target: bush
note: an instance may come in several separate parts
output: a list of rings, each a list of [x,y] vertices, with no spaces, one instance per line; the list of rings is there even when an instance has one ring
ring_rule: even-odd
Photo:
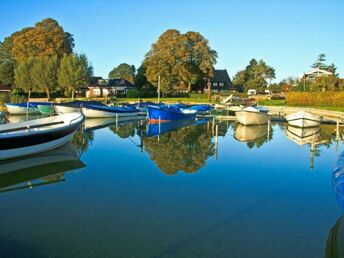
[[[290,92],[285,94],[286,102],[287,105],[314,106],[328,106],[335,107],[344,106],[344,92]]]
[[[129,98],[139,98],[140,96],[140,94],[139,90],[135,89],[130,89],[129,91],[128,89],[127,96]]]

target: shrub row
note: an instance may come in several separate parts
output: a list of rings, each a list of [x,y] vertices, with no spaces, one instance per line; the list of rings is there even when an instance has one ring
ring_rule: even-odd
[[[286,104],[289,105],[312,106],[325,106],[340,107],[344,107],[344,92],[290,92],[285,94]]]

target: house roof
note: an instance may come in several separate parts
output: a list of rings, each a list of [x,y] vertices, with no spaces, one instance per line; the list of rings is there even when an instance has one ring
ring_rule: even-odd
[[[324,70],[319,68],[315,68],[310,71],[308,72],[305,72],[305,75],[332,75],[333,73],[326,70]]]
[[[232,84],[229,76],[226,69],[222,70],[215,70],[214,72],[214,76],[215,77],[211,78],[211,82],[226,82],[230,85]]]
[[[101,77],[92,77],[90,81],[90,87],[104,87],[102,88],[111,87],[122,87],[131,88],[135,87],[135,85],[127,80],[123,78],[113,79],[104,79]]]

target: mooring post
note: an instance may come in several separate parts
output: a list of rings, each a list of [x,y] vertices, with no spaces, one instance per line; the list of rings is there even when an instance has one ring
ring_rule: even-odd
[[[216,147],[215,152],[216,156],[215,154],[216,161],[218,158],[218,125],[214,126],[216,127],[215,131],[216,133],[215,137],[215,141]]]
[[[116,132],[118,129],[118,113],[116,113]]]
[[[337,119],[336,126],[336,139],[338,142],[339,138],[339,122]]]
[[[267,136],[267,140],[269,140],[270,136],[270,131],[271,121],[269,117],[268,121],[268,125]]]
[[[161,130],[161,118],[159,115],[158,126],[158,132],[160,136]]]

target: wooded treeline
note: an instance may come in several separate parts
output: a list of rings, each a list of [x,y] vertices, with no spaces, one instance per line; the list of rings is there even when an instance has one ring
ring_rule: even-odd
[[[14,33],[0,42],[0,81],[5,84],[10,84],[14,86],[17,91],[28,92],[45,92],[50,99],[50,92],[62,92],[67,95],[72,94],[81,87],[87,85],[90,77],[93,75],[93,68],[89,63],[85,54],[80,54],[73,53],[74,43],[73,35],[64,31],[55,19],[47,18],[35,24],[35,26],[26,28]]]

